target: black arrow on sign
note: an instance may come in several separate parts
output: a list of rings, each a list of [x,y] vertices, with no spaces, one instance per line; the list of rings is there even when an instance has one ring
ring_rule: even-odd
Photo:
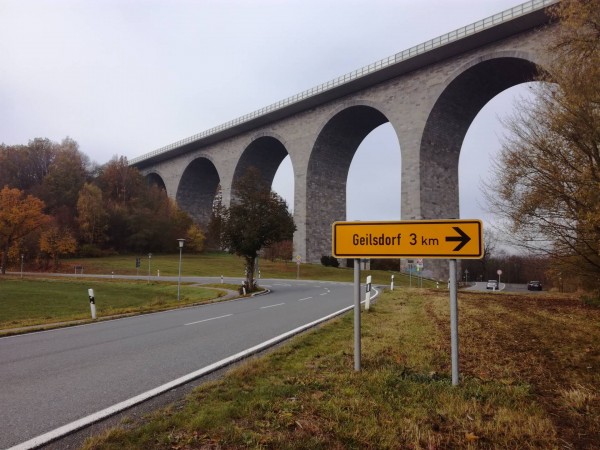
[[[461,236],[453,236],[447,237],[445,238],[446,242],[459,242],[459,244],[454,250],[454,251],[458,251],[462,249],[471,239],[468,235],[463,232],[459,227],[453,227],[453,229]]]

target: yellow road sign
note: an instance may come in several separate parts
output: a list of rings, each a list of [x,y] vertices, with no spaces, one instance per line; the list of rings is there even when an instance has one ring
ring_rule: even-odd
[[[332,226],[333,237],[332,242],[332,255],[339,258],[398,258],[410,257],[472,259],[479,259],[483,257],[483,228],[481,220],[421,220],[417,221],[383,222],[335,222]]]

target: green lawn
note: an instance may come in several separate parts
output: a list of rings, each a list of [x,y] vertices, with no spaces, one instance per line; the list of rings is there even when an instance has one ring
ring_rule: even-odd
[[[205,253],[197,255],[183,254],[182,261],[182,276],[219,276],[244,278],[244,262],[242,258],[225,253]],[[62,261],[61,272],[68,273],[74,273],[74,266],[83,266],[84,273],[95,274],[122,274],[147,276],[149,259],[146,254],[141,256],[141,267],[137,271],[135,265],[136,255],[120,255],[103,258],[84,258],[70,259]],[[308,280],[353,281],[353,269],[325,267],[319,264],[300,264],[300,279]],[[298,267],[296,263],[291,261],[271,261],[260,258],[259,263],[262,278],[279,278],[296,279]],[[154,254],[150,260],[150,271],[152,276],[156,276],[159,269],[161,276],[178,276],[179,254]],[[368,275],[373,275],[373,283],[380,284],[389,284],[393,272],[379,271],[362,271],[363,280]],[[395,286],[408,286],[410,281],[407,275],[395,272]],[[429,280],[423,280],[423,287],[434,287],[435,283]],[[412,285],[416,287],[416,278],[413,274]]]
[[[141,256],[141,266],[138,270],[135,266],[136,255],[121,255],[102,258],[74,258],[61,261],[59,272],[66,274],[80,273],[83,266],[83,277],[87,274],[114,274],[116,279],[44,278],[43,272],[36,276],[0,276],[0,330],[91,318],[87,289],[94,288],[98,318],[114,315],[162,310],[189,304],[205,302],[220,296],[224,292],[195,286],[181,285],[181,302],[177,302],[177,284],[158,282],[155,277],[160,269],[160,277],[177,276],[179,271],[179,253],[153,255],[150,261],[151,283],[147,279],[149,257]],[[239,277],[240,281],[244,278],[244,262],[242,258],[222,252],[210,252],[197,255],[184,254],[182,258],[182,276]],[[299,270],[299,280],[323,280],[352,282],[355,273],[352,269],[327,267],[320,264],[301,264]],[[293,261],[272,261],[260,259],[261,278],[280,278],[297,279],[299,266]],[[362,270],[360,282],[364,283],[368,274],[373,277],[373,284],[389,285],[393,274],[395,287],[417,286],[417,278],[394,272]],[[118,275],[138,275],[145,278],[139,281],[118,281]],[[422,280],[423,287],[436,286],[432,280]],[[237,286],[222,287],[234,290]],[[19,269],[12,267],[13,272]]]
[[[176,299],[176,285],[172,283],[157,283],[155,278],[159,269],[161,277],[178,275],[179,253],[153,255],[150,261],[152,280],[149,285],[145,279],[140,281],[120,281],[116,279],[56,279],[48,277],[41,279],[36,276],[0,276],[0,329],[7,329],[91,318],[87,290],[92,287],[95,292],[97,314],[99,318],[126,313],[139,313],[167,309],[187,304],[205,302],[222,295],[222,291],[182,285],[181,290],[182,300],[178,303]],[[198,255],[182,255],[182,276],[238,277],[241,281],[244,277],[244,259],[225,253],[207,253]],[[83,274],[139,275],[145,277],[148,273],[148,257],[142,257],[142,266],[137,270],[135,266],[136,255],[121,255],[101,258],[78,258],[63,260],[59,271],[65,274],[74,274],[76,267],[83,267]],[[325,267],[319,264],[300,264],[300,279],[341,281],[352,282],[353,269]],[[296,279],[299,267],[292,261],[272,261],[260,259],[261,278],[281,278]],[[362,271],[361,282],[365,282],[367,276],[371,274],[373,284],[389,285],[392,272],[380,271]],[[395,287],[407,287],[410,282],[409,276],[395,272]],[[434,281],[423,280],[423,287],[434,287]],[[417,286],[416,277],[412,276],[412,285]],[[237,286],[222,286],[234,290]]]
[[[223,295],[223,291],[196,286],[182,285],[179,303],[177,299],[177,285],[173,283],[154,283],[111,280],[76,280],[0,277],[0,329],[28,326],[56,322],[85,319],[91,318],[88,289],[94,289],[97,318],[124,313],[157,311],[182,305],[206,302]]]

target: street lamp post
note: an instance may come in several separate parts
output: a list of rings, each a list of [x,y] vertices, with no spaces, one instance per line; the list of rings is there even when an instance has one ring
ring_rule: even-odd
[[[151,265],[151,261],[152,253],[148,253],[148,284],[150,283]]]
[[[180,255],[179,262],[179,271],[178,282],[177,299],[179,302],[180,298],[180,292],[181,276],[182,256],[182,251],[184,244],[185,239],[177,239],[179,246],[179,251]]]

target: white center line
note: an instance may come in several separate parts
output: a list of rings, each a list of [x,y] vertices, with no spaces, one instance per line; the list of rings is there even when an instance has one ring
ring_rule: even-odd
[[[270,305],[259,308],[261,309],[271,308],[274,307],[283,305],[286,303],[280,303],[278,304]]]
[[[327,295],[329,292],[327,292],[319,294],[321,296]]]
[[[299,301],[303,301],[308,300],[314,298],[312,297],[306,297],[308,298],[304,298],[297,300]]]
[[[231,316],[233,314],[228,314],[226,315],[220,316],[202,320],[185,324],[185,326],[190,325],[196,324],[200,323],[214,320]]]

